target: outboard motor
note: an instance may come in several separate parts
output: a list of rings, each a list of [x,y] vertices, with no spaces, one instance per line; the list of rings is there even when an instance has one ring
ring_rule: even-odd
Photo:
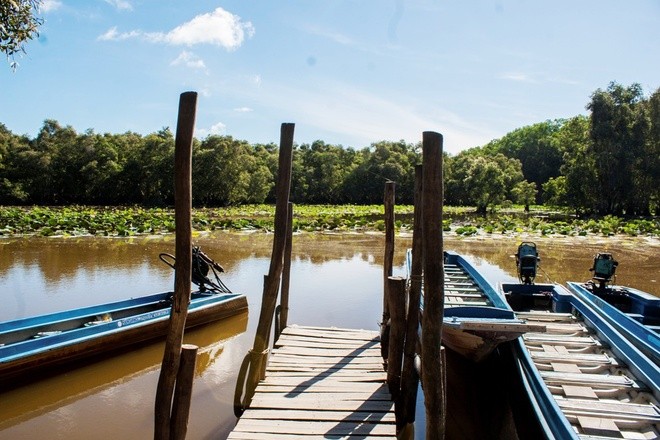
[[[593,273],[592,280],[598,283],[598,289],[605,289],[607,284],[615,277],[615,273],[618,263],[610,253],[598,253],[594,258],[593,268],[589,269]]]
[[[517,254],[515,254],[519,280],[524,284],[529,285],[533,284],[537,271],[537,267],[540,260],[535,243],[531,242],[523,242],[519,245]]]

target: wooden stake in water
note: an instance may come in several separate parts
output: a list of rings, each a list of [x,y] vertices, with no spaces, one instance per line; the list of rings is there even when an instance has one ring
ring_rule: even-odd
[[[196,112],[197,92],[184,92],[180,97],[175,146],[175,231],[176,235],[175,250],[175,277],[174,296],[164,354],[156,393],[154,439],[159,440],[170,439],[170,427],[171,408],[175,382],[179,369],[181,348],[191,293],[192,252],[192,144]]]

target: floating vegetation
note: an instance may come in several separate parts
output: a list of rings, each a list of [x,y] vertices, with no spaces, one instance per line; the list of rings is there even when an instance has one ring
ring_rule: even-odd
[[[69,207],[0,207],[0,235],[78,236],[83,235],[108,236],[124,236],[174,233],[175,226],[173,209],[160,208],[67,206]],[[538,234],[544,236],[584,236],[588,235],[609,236],[615,235],[660,237],[660,219],[656,217],[627,219],[613,216],[583,219],[564,216],[559,217],[538,211],[531,214],[520,212],[491,214],[487,216],[478,216],[468,208],[444,207],[443,231],[447,234],[470,236],[481,234],[496,235]],[[301,205],[294,207],[293,229],[299,232],[355,232],[384,231],[384,209],[382,205]],[[195,231],[227,230],[232,231],[272,231],[275,207],[270,205],[245,205],[237,207],[217,208],[202,208],[193,210],[192,226]],[[398,232],[412,232],[414,207],[408,205],[395,206],[395,225]]]

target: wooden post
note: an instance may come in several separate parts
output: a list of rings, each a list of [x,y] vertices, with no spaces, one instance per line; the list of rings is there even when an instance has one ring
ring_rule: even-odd
[[[390,311],[391,316],[390,339],[388,354],[387,373],[387,379],[388,385],[392,399],[396,401],[399,397],[401,384],[402,358],[403,353],[406,322],[406,298],[405,294],[406,288],[406,279],[399,277],[388,277],[388,290]]]
[[[381,326],[381,355],[386,362],[388,358],[388,351],[390,328],[390,313],[388,301],[389,295],[387,290],[389,285],[388,278],[392,275],[392,271],[394,251],[394,216],[395,194],[395,182],[387,181],[385,185],[384,202],[385,242],[385,250],[383,268],[383,287],[384,291],[383,300],[383,314]]]
[[[406,321],[406,330],[402,373],[401,394],[396,410],[397,416],[397,432],[402,429],[405,425],[414,423],[419,378],[415,364],[416,351],[419,339],[418,334],[422,279],[422,239],[423,235],[422,226],[422,166],[418,165],[415,169],[414,212],[412,248],[408,309]]]
[[[175,251],[175,277],[174,296],[160,375],[156,393],[154,439],[163,440],[170,438],[170,421],[173,392],[180,361],[180,355],[191,292],[192,247],[192,144],[196,112],[197,92],[184,92],[180,97],[175,144],[175,230],[176,234]]]
[[[423,132],[423,181],[422,185],[423,235],[424,307],[422,330],[422,377],[426,411],[426,440],[444,439],[445,431],[444,391],[441,362],[442,323],[444,308],[444,278],[442,224],[443,194],[442,167],[442,135],[434,132]]]
[[[281,129],[278,176],[276,187],[275,227],[272,253],[269,271],[265,278],[261,310],[252,351],[253,363],[250,367],[246,382],[246,402],[248,407],[259,381],[263,376],[267,359],[267,350],[283,267],[283,257],[286,239],[286,232],[291,176],[294,124],[290,123],[283,123]]]
[[[187,431],[192,394],[193,383],[195,370],[196,358],[198,350],[197,346],[188,344],[184,344],[182,347],[179,370],[177,376],[173,404],[173,408],[171,420],[171,439],[176,440],[181,440],[185,439]]]
[[[287,227],[286,234],[287,232],[284,254],[283,268],[281,288],[281,292],[279,328],[280,334],[283,329],[287,327],[288,320],[289,302],[290,278],[292,246],[292,235],[293,207],[293,203],[288,203]],[[278,333],[276,339],[280,336]]]

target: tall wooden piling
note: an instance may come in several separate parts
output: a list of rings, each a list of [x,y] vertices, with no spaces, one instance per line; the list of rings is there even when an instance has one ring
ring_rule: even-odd
[[[180,97],[175,144],[175,257],[175,276],[174,297],[159,380],[156,394],[154,439],[159,440],[170,439],[172,403],[174,388],[180,364],[180,356],[191,291],[192,261],[192,145],[196,112],[197,92],[184,92]]]
[[[171,439],[185,439],[187,431],[189,417],[189,413],[192,397],[192,392],[197,353],[199,347],[189,344],[183,344],[181,352],[179,370],[177,375],[176,382],[171,420]]]
[[[275,334],[276,339],[279,338],[281,331],[288,325],[289,299],[291,262],[292,246],[293,230],[292,226],[293,218],[293,203],[289,202],[287,214],[286,243],[285,243],[281,289],[280,298],[278,330],[276,336]]]
[[[291,177],[294,124],[290,123],[283,123],[281,129],[278,176],[276,187],[276,198],[275,223],[272,255],[268,274],[265,278],[261,310],[256,332],[253,348],[248,355],[251,359],[247,375],[244,405],[248,407],[258,383],[263,378],[267,360],[267,352],[283,267],[283,259],[287,233],[287,223]]]
[[[408,308],[406,320],[406,329],[402,371],[401,392],[396,411],[397,417],[397,429],[401,430],[407,424],[412,424],[415,420],[415,413],[419,378],[415,364],[416,351],[419,340],[418,334],[419,322],[419,307],[421,298],[422,278],[422,239],[423,235],[422,226],[422,165],[417,165],[415,171],[414,210],[412,248],[409,291],[408,296]]]
[[[387,377],[388,385],[392,399],[396,401],[400,394],[402,365],[402,360],[404,345],[406,321],[406,279],[399,277],[388,277],[388,291],[391,317],[390,338],[388,350]]]
[[[422,330],[422,379],[426,411],[426,440],[444,439],[445,430],[445,392],[441,353],[442,327],[444,308],[444,278],[443,255],[442,222],[443,198],[442,163],[442,135],[434,132],[423,132],[423,181],[422,185],[423,237],[424,307]]]
[[[393,268],[394,249],[395,245],[394,240],[394,217],[395,195],[395,182],[387,181],[385,185],[384,198],[385,243],[385,249],[383,267],[383,313],[381,327],[381,354],[384,360],[387,361],[389,348],[390,320],[390,307],[388,301],[389,296],[388,291],[388,278],[392,276]]]

